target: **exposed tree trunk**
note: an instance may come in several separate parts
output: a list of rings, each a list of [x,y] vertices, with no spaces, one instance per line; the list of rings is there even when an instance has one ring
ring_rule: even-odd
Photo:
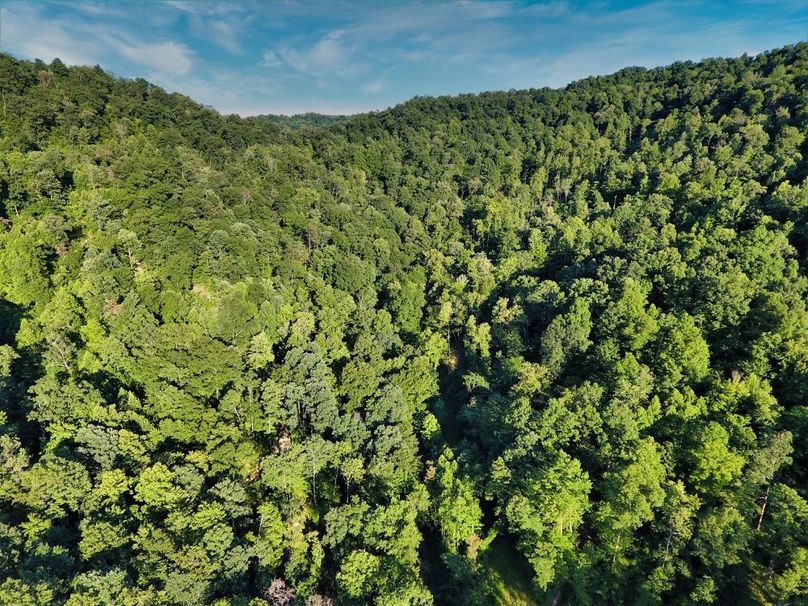
[[[562,595],[562,586],[558,585],[555,590],[551,601],[551,606],[557,606],[559,603],[561,599]]]
[[[665,556],[664,561],[667,561],[669,554],[670,548],[670,544],[675,533],[674,532],[673,527],[670,527],[666,542],[665,551]]]
[[[759,516],[756,527],[756,530],[759,531],[761,527],[767,504],[769,494],[770,486],[767,486],[766,492],[763,499]]]
[[[613,568],[616,561],[617,552],[618,552],[621,539],[622,531],[618,534],[614,549],[612,562],[612,566]]]

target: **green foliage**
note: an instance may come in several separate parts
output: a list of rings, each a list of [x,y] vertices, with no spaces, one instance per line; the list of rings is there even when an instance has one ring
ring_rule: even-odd
[[[227,117],[141,80],[118,80],[96,68],[25,62],[0,54],[0,532],[0,604],[266,604],[346,605],[693,603],[794,604],[805,602],[808,564],[806,446],[808,442],[808,170],[806,164],[808,45],[801,44],[749,57],[681,63],[654,70],[631,68],[564,88],[416,99],[383,112],[349,117]]]

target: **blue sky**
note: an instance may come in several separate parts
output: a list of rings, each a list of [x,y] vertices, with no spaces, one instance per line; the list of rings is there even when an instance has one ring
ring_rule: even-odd
[[[0,10],[0,49],[19,57],[49,61],[58,56],[67,64],[97,64],[121,77],[143,77],[171,91],[178,91],[226,113],[252,114],[305,112],[350,113],[384,108],[415,96],[547,86],[559,87],[584,76],[609,73],[628,65],[657,66],[681,60],[752,53],[808,39],[808,0],[608,2],[545,1],[369,2],[335,0],[330,2],[177,0],[130,2],[29,1],[3,0]]]

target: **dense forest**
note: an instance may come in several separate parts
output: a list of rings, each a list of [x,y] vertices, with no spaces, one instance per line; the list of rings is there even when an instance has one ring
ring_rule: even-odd
[[[677,63],[661,69],[631,68],[552,89],[415,99],[389,110],[321,123],[226,116],[144,81],[115,79],[100,68],[0,59],[0,604],[249,606],[567,604],[804,604],[808,599],[808,310],[808,43],[748,57]]]
[[[284,127],[292,129],[300,129],[327,126],[348,120],[351,116],[324,114],[309,112],[305,113],[292,115],[270,114],[259,116],[259,118]]]

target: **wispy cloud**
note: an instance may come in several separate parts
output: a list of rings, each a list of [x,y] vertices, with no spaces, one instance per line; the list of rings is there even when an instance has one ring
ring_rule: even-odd
[[[222,15],[243,12],[244,8],[240,3],[222,0],[159,0],[153,4],[161,4],[185,13],[199,15]]]
[[[43,21],[37,7],[16,3],[0,8],[0,50],[17,54],[24,57],[42,59],[48,61],[58,57],[68,64],[94,64],[102,55],[102,46],[92,37],[82,37],[73,35],[58,23]]]
[[[247,10],[246,6],[236,2],[223,2],[175,0],[165,0],[163,4],[176,12],[188,21],[192,35],[207,43],[211,43],[232,54],[241,54],[244,50],[241,43],[242,34],[250,26],[254,13]]]
[[[120,32],[106,32],[98,36],[122,56],[150,70],[157,70],[169,74],[184,75],[192,68],[192,51],[184,44],[171,41],[152,43],[141,42],[130,35]]]
[[[289,66],[298,71],[315,76],[344,76],[353,73],[359,68],[359,64],[354,62],[355,47],[346,41],[345,31],[335,30],[327,34],[310,46],[296,47],[285,46],[278,49],[278,54]]]
[[[370,82],[363,84],[361,88],[365,92],[369,94],[378,94],[383,89],[383,84],[381,80],[375,80],[377,81]]]
[[[13,3],[2,9],[2,48],[26,57],[37,58],[49,61],[57,57],[68,64],[92,64],[103,63],[113,52],[145,69],[158,70],[169,74],[184,75],[192,68],[192,51],[183,43],[168,40],[158,41],[144,41],[118,28],[110,27],[96,28],[89,22],[73,19],[47,19],[36,5],[26,5],[19,3]]]
[[[241,34],[248,24],[243,22],[237,15],[213,15],[192,13],[188,16],[191,32],[199,39],[211,43],[232,54],[238,54],[243,51],[240,41]]]
[[[212,19],[207,22],[207,26],[212,34],[211,40],[217,45],[232,53],[239,53],[241,49],[238,39],[239,30],[236,24],[222,19]]]
[[[284,64],[274,51],[264,51],[261,61],[259,62],[259,66],[264,67],[277,67]]]
[[[59,57],[68,64],[99,64],[121,76],[145,76],[168,89],[181,91],[224,111],[248,114],[299,111],[332,111],[343,113],[382,108],[416,95],[564,85],[579,77],[610,72],[630,64],[651,67],[679,60],[750,53],[807,39],[808,5],[804,0],[738,0],[718,3],[705,0],[661,0],[626,2],[607,0],[508,0],[493,2],[480,0],[367,2],[363,0],[153,0],[129,3],[85,0],[0,0],[0,49],[22,57],[48,60]]]

